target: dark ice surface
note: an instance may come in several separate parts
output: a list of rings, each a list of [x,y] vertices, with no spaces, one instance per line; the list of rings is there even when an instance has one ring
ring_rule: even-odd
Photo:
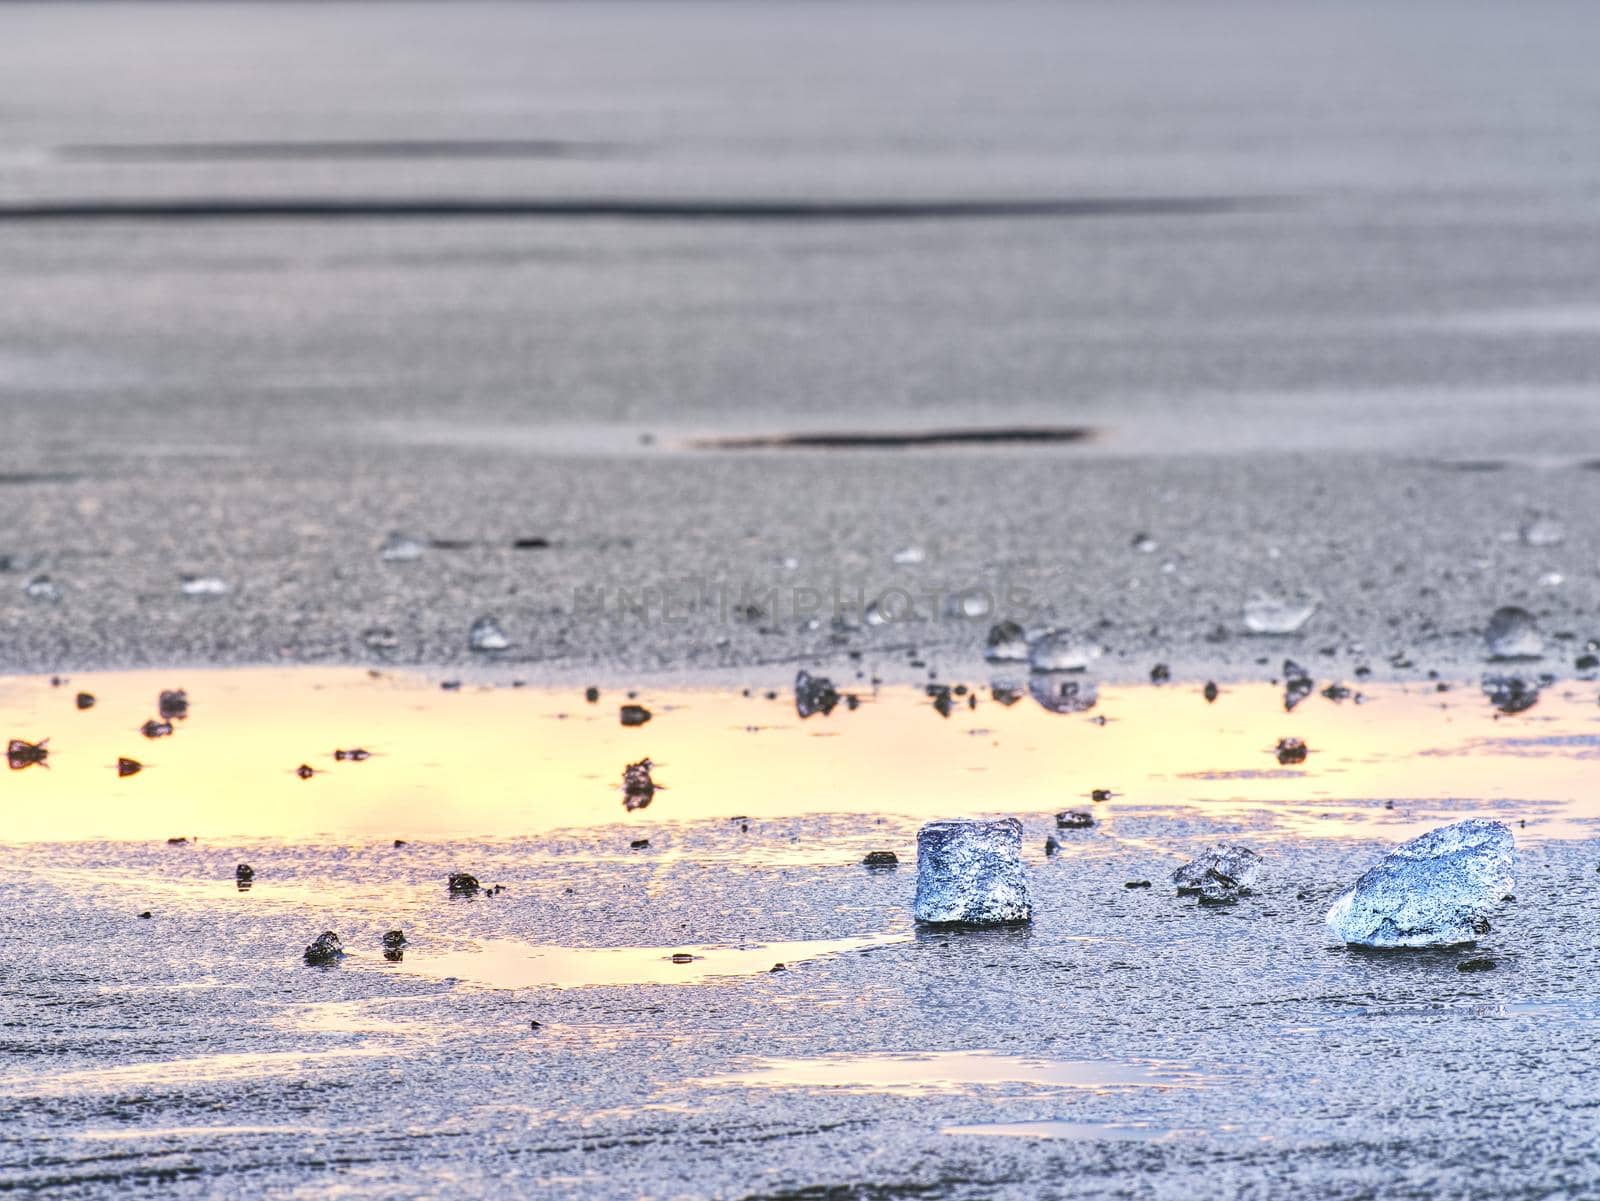
[[[632,671],[797,658],[836,645],[796,621],[597,619],[576,594],[672,584],[1017,587],[1073,630],[1097,620],[1134,679],[1152,653],[1183,671],[1239,672],[1255,647],[1207,641],[1259,588],[1321,600],[1299,643],[1477,659],[1487,613],[1513,602],[1584,638],[1599,550],[1582,516],[1600,500],[1600,428],[1592,417],[1600,323],[1600,161],[1592,154],[1599,10],[1589,3],[1159,3],[22,5],[0,8],[0,529],[0,664],[17,671],[167,662],[367,661],[365,630],[388,627],[397,662],[464,661],[466,624],[493,606],[525,663],[613,663]],[[412,565],[377,563],[372,550],[397,527],[450,545]],[[1536,511],[1566,518],[1568,542],[1548,548],[1502,542]],[[985,629],[873,632],[975,651]],[[177,573],[220,576],[228,596],[181,597]],[[64,589],[58,605],[20,594],[33,570]],[[1017,430],[1093,432],[1069,441],[993,441]],[[890,571],[890,555],[913,542],[930,552],[923,565]],[[695,449],[754,437],[772,449]],[[972,444],[920,441],[967,427]],[[527,211],[474,219],[472,203]]]

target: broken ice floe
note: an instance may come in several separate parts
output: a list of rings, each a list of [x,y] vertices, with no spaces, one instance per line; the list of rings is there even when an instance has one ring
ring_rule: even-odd
[[[1396,847],[1334,902],[1325,919],[1329,928],[1343,943],[1384,948],[1447,946],[1472,942],[1488,930],[1487,916],[1495,904],[1514,888],[1515,848],[1511,830],[1501,822],[1471,819],[1436,829]]]
[[[918,833],[917,884],[914,909],[916,921],[935,924],[1000,925],[1027,922],[1033,916],[1026,872],[1020,857],[1022,826],[1015,818],[990,821],[972,820],[937,821],[924,825]]]

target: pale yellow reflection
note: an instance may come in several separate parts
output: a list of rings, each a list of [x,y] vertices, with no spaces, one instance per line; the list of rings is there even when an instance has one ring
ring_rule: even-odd
[[[314,1051],[236,1053],[158,1060],[109,1067],[60,1072],[48,1075],[30,1074],[0,1078],[0,1096],[20,1097],[121,1092],[131,1090],[185,1089],[194,1085],[271,1077],[304,1076],[323,1070],[333,1070],[346,1060],[393,1055],[393,1046],[387,1044]]]
[[[667,947],[578,948],[500,940],[481,941],[474,949],[433,956],[406,954],[404,969],[437,979],[457,979],[492,988],[567,987],[649,984],[693,984],[717,977],[750,975],[772,971],[779,963],[786,967],[827,955],[860,951],[910,940],[909,932],[835,939],[761,943],[744,946],[711,945]]]
[[[0,738],[49,739],[49,765],[0,772],[0,842],[242,837],[368,839],[519,836],[619,822],[646,834],[667,822],[736,817],[775,818],[824,813],[928,816],[992,812],[1043,814],[1087,802],[1091,788],[1119,794],[1097,810],[1112,815],[1122,806],[1194,804],[1221,818],[1269,807],[1291,834],[1369,834],[1371,821],[1395,824],[1380,802],[1465,800],[1451,812],[1507,813],[1516,801],[1532,835],[1587,836],[1600,802],[1587,781],[1600,749],[1593,696],[1548,692],[1535,709],[1500,720],[1477,690],[1374,688],[1364,706],[1312,697],[1285,715],[1279,690],[1267,684],[1230,686],[1213,706],[1191,685],[1105,687],[1093,713],[1055,716],[1028,699],[1002,707],[980,686],[978,706],[940,717],[919,689],[863,690],[861,707],[800,721],[786,691],[774,701],[725,689],[642,692],[654,720],[636,729],[620,726],[616,690],[588,705],[579,689],[441,688],[423,677],[372,678],[358,669],[153,671],[81,676],[56,689],[41,679],[13,679],[0,688]],[[146,740],[139,732],[162,688],[188,690],[192,712],[167,739]],[[648,756],[662,790],[647,808],[625,810],[620,785],[624,764]],[[1293,735],[1312,747],[1304,764],[1280,767],[1271,751],[1279,738]],[[137,776],[117,777],[119,755],[147,765]],[[371,750],[367,761],[338,762],[336,749]],[[93,709],[74,709],[78,690],[95,693]],[[316,771],[308,780],[294,774],[302,762]]]
[[[708,1086],[820,1089],[916,1096],[967,1092],[979,1087],[1016,1084],[1104,1093],[1140,1088],[1189,1089],[1204,1087],[1214,1081],[1189,1065],[1151,1060],[1064,1060],[980,1052],[941,1052],[910,1054],[891,1053],[764,1059],[744,1071],[714,1076],[696,1082]]]

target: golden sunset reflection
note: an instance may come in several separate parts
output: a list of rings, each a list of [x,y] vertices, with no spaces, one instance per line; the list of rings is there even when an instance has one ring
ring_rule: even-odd
[[[799,719],[787,687],[774,700],[730,688],[640,690],[653,720],[631,729],[619,723],[620,690],[587,704],[581,688],[465,687],[449,692],[421,674],[372,676],[357,668],[138,672],[79,676],[55,688],[44,678],[12,679],[0,691],[0,737],[48,741],[48,764],[0,772],[0,842],[217,838],[384,840],[392,838],[513,837],[618,823],[644,836],[672,823],[713,819],[882,814],[910,818],[1001,812],[1028,815],[1090,805],[1091,789],[1110,789],[1114,797],[1092,807],[1104,824],[1129,807],[1195,805],[1214,818],[1270,811],[1289,835],[1368,834],[1372,821],[1402,825],[1412,803],[1526,819],[1529,836],[1588,837],[1600,805],[1587,783],[1600,752],[1600,711],[1588,691],[1549,689],[1535,708],[1499,717],[1475,687],[1374,687],[1364,705],[1313,696],[1285,714],[1280,689],[1266,683],[1231,685],[1210,705],[1193,685],[1101,687],[1099,705],[1087,714],[1053,715],[1027,697],[1005,707],[982,685],[943,718],[920,688],[859,689],[860,708]],[[191,709],[169,736],[150,739],[139,733],[163,689],[185,688]],[[630,811],[623,804],[621,768],[648,756],[660,789],[648,806]],[[1272,748],[1286,735],[1305,740],[1311,753],[1301,764],[1279,765]],[[365,761],[335,761],[336,749],[371,751]],[[121,756],[143,764],[138,774],[118,776]],[[92,708],[75,708],[79,691],[95,695]]]
[[[705,946],[588,948],[528,944],[510,940],[487,940],[472,949],[428,957],[411,955],[405,962],[408,969],[435,979],[454,978],[493,988],[613,986],[635,984],[691,984],[726,976],[752,975],[827,955],[866,950],[912,939],[914,935],[909,931],[838,939]]]

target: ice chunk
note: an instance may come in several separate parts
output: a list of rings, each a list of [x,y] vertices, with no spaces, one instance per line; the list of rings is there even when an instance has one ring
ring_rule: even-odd
[[[1007,620],[993,626],[989,632],[986,642],[985,655],[988,660],[995,662],[1022,661],[1028,659],[1028,648],[1025,632],[1021,626],[1014,621]]]
[[[309,966],[326,966],[336,963],[345,956],[339,936],[335,932],[327,931],[318,936],[312,943],[305,948],[303,955],[305,963]]]
[[[1026,871],[1020,857],[1022,830],[1020,821],[1010,818],[992,821],[972,820],[937,821],[923,825],[918,834],[917,884],[914,911],[918,922],[985,926],[1028,922],[1032,914]]]
[[[1519,531],[1520,540],[1526,545],[1532,547],[1549,547],[1561,544],[1565,538],[1565,530],[1561,522],[1550,516],[1538,516],[1523,525]]]
[[[1273,750],[1280,765],[1290,765],[1303,763],[1309,752],[1307,744],[1301,739],[1294,737],[1281,738]]]
[[[468,637],[469,649],[478,652],[493,652],[507,649],[512,644],[497,620],[492,616],[484,615],[475,620],[470,627]]]
[[[1336,937],[1348,944],[1384,948],[1446,946],[1469,943],[1488,930],[1486,915],[1514,886],[1515,850],[1512,833],[1504,823],[1473,819],[1439,828],[1398,846],[1335,901],[1325,920]]]
[[[1285,659],[1283,663],[1283,672],[1285,684],[1284,707],[1286,712],[1290,712],[1313,692],[1315,687],[1314,680],[1305,669],[1291,659]]]
[[[185,596],[210,597],[226,595],[232,591],[231,584],[219,577],[213,576],[183,575],[180,578],[180,590]]]
[[[804,720],[817,712],[828,716],[842,699],[829,678],[814,676],[801,669],[797,674],[794,687],[797,715]]]
[[[1543,640],[1532,614],[1519,607],[1507,606],[1497,609],[1492,615],[1484,636],[1490,659],[1500,660],[1540,658],[1543,653]]]
[[[1317,609],[1314,602],[1288,599],[1270,596],[1264,593],[1258,593],[1243,606],[1244,626],[1249,633],[1263,635],[1286,635],[1298,632],[1307,622]]]
[[[637,762],[626,765],[623,772],[624,807],[630,811],[645,808],[650,804],[656,791],[664,786],[657,785],[652,778],[653,762],[647,757]]]
[[[1028,686],[1030,693],[1039,704],[1050,712],[1061,714],[1074,714],[1088,711],[1094,707],[1098,699],[1097,684],[1091,680],[1065,679],[1058,673],[1039,673],[1030,677]]]
[[[1227,887],[1240,894],[1249,893],[1254,887],[1261,869],[1261,856],[1244,846],[1223,843],[1211,846],[1191,862],[1176,869],[1170,877],[1179,894],[1204,894]]]
[[[1031,670],[1037,672],[1078,672],[1086,670],[1092,661],[1100,656],[1099,648],[1080,640],[1067,630],[1045,630],[1028,643],[1028,660]]]
[[[378,556],[383,562],[410,562],[419,559],[427,548],[427,541],[401,531],[392,531],[378,548]]]
[[[1485,674],[1482,679],[1482,690],[1496,709],[1503,713],[1512,714],[1531,708],[1539,700],[1540,690],[1538,684],[1515,675]]]
[[[393,630],[387,627],[371,627],[364,631],[362,637],[364,645],[370,650],[389,650],[396,649],[399,645],[399,638]]]

